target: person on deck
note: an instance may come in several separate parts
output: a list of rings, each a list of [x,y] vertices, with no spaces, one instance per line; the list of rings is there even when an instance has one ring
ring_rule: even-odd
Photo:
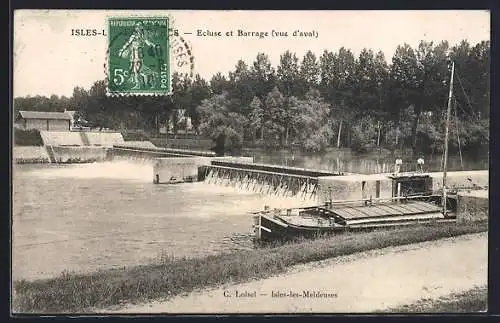
[[[420,173],[423,173],[424,160],[423,156],[420,156],[417,161],[417,168]]]
[[[401,169],[402,161],[403,160],[399,157],[398,157],[395,162],[395,174],[399,174]]]

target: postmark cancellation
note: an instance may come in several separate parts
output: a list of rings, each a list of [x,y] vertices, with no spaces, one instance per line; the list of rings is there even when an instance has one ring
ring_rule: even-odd
[[[106,68],[107,78],[107,95],[112,96],[155,95],[171,95],[171,73],[170,58],[169,17],[108,17],[107,21],[108,33],[108,51]]]

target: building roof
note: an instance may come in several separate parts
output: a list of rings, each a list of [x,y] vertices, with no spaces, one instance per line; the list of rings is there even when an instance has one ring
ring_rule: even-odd
[[[30,111],[19,111],[19,113],[16,119],[22,118],[25,119],[46,119],[55,120],[53,119],[60,120],[72,120],[71,116],[67,113],[63,112],[50,112]]]
[[[70,118],[74,118],[74,116],[77,111],[75,110],[65,110],[64,112],[69,115],[72,117]]]

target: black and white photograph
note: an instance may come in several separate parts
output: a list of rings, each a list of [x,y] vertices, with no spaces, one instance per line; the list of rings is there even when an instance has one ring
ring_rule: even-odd
[[[234,314],[273,314],[350,313],[354,314],[481,313],[488,311],[488,256],[490,140],[490,10],[128,10],[24,9],[13,11],[12,115],[11,315]]]

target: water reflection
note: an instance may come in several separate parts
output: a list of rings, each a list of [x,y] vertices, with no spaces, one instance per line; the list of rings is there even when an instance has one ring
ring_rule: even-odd
[[[243,155],[254,156],[255,162],[260,163],[273,164],[314,169],[330,171],[339,171],[351,173],[360,173],[364,174],[381,173],[388,173],[394,171],[395,157],[391,155],[367,154],[355,154],[348,151],[335,151],[318,154],[310,154],[298,152],[271,152],[246,150]],[[448,165],[447,169],[451,171],[489,169],[488,156],[463,156],[462,162],[459,155],[449,155]],[[431,172],[442,171],[442,155],[429,155],[424,157],[425,161],[424,170]],[[417,156],[411,157],[403,157],[403,164],[401,168],[401,172],[417,170]]]

